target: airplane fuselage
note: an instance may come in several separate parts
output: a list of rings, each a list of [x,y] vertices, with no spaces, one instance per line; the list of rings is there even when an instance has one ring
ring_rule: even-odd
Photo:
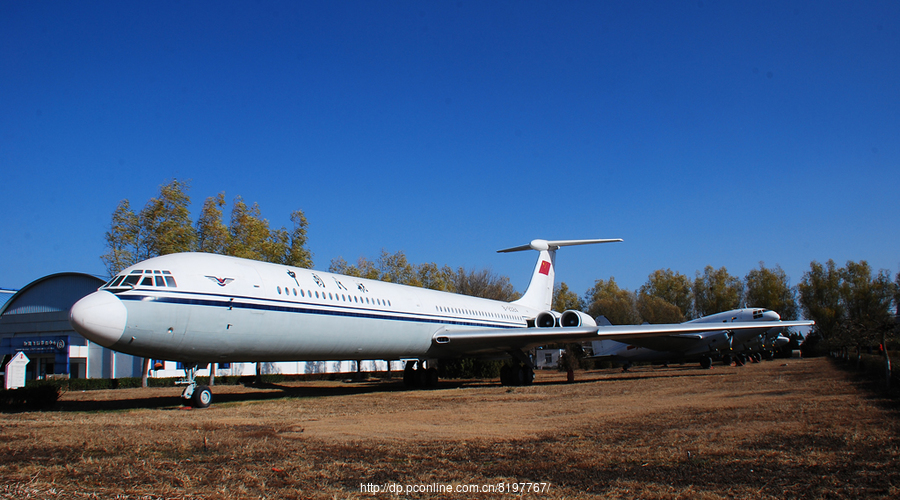
[[[155,257],[123,271],[92,296],[99,308],[124,309],[105,316],[123,320],[121,335],[115,334],[119,327],[112,323],[106,347],[128,354],[187,362],[310,361],[344,359],[390,359],[440,357],[443,353],[432,337],[442,329],[522,328],[538,312],[519,305],[378,281],[211,254],[186,253]]]

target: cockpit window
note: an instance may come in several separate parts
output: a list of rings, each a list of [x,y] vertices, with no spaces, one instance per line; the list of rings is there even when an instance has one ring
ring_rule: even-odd
[[[126,275],[124,274],[116,276],[101,288],[121,291],[133,289],[135,286],[150,287],[164,287],[173,288],[177,287],[175,280],[170,271],[166,270],[133,270]]]

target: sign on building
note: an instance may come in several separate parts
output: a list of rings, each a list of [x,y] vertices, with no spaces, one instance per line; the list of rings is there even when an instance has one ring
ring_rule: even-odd
[[[5,374],[4,379],[5,385],[5,389],[14,389],[26,386],[25,385],[26,371],[26,367],[30,360],[24,353],[18,352],[7,364],[5,368]]]

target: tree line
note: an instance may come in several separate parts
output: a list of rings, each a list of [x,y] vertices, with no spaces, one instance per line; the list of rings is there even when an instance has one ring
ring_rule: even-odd
[[[206,198],[196,223],[191,220],[190,209],[189,182],[174,179],[160,187],[158,196],[150,199],[140,211],[135,214],[128,199],[120,201],[112,216],[110,228],[105,235],[107,252],[100,257],[111,277],[138,262],[157,256],[181,252],[206,252],[277,263],[304,268],[312,268],[312,254],[307,248],[307,234],[308,222],[302,210],[293,211],[290,216],[293,227],[289,230],[284,227],[273,229],[262,215],[257,202],[249,206],[239,195],[233,200],[228,226],[223,221],[223,209],[226,205],[225,192]]]
[[[892,282],[888,270],[874,271],[866,261],[850,262],[840,269],[831,259],[823,265],[814,260],[796,287],[779,265],[769,269],[762,263],[742,278],[730,274],[725,267],[706,266],[702,273],[698,270],[693,279],[670,269],[653,271],[637,292],[619,287],[614,278],[596,280],[594,285],[580,296],[563,282],[556,285],[553,296],[553,309],[560,312],[569,309],[581,310],[594,317],[605,315],[613,324],[676,323],[740,307],[755,307],[776,310],[784,320],[796,320],[799,314],[816,322],[809,340],[822,349],[831,350],[855,346],[884,345],[897,331],[893,307],[900,303],[900,272]],[[289,215],[294,227],[272,229],[256,203],[249,205],[238,195],[233,201],[228,225],[223,222],[224,192],[207,198],[195,223],[190,216],[189,182],[174,179],[160,187],[158,196],[150,199],[138,213],[133,212],[129,200],[122,200],[114,211],[106,240],[107,252],[101,258],[111,276],[137,262],[159,255],[188,251],[209,252],[311,269],[313,256],[307,247],[307,219],[299,208]],[[384,251],[373,261],[361,256],[353,266],[340,257],[330,261],[329,272],[505,301],[521,297],[507,278],[486,269],[469,270],[431,263],[411,264],[402,250],[392,254]]]
[[[888,270],[874,271],[866,261],[848,261],[845,267],[838,268],[832,259],[824,264],[813,261],[798,284],[792,287],[786,273],[778,266],[769,269],[761,261],[759,268],[751,270],[743,279],[730,275],[724,267],[718,269],[708,266],[692,280],[683,274],[667,269],[652,272],[645,283],[635,292],[619,288],[613,277],[599,281],[581,297],[569,290],[565,283],[560,283],[555,290],[554,305],[556,310],[579,309],[595,317],[602,314],[614,324],[674,323],[741,307],[757,307],[777,311],[785,321],[797,319],[799,314],[816,322],[809,337],[810,347],[826,350],[837,350],[851,346],[866,346],[885,345],[897,332],[896,306],[900,303],[900,272],[892,281]]]

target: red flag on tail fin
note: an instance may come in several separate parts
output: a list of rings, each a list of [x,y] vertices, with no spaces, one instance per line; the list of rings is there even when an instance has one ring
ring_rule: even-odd
[[[541,266],[539,271],[540,273],[545,275],[549,275],[550,270],[551,266],[550,262],[546,261],[542,261]]]

